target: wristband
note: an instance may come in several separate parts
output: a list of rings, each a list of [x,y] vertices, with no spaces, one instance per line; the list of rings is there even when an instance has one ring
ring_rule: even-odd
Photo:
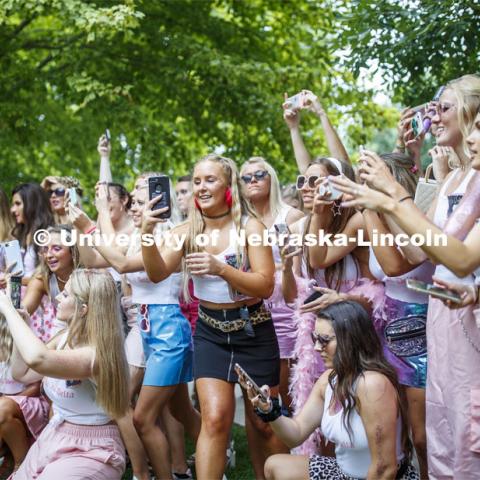
[[[96,225],[94,225],[92,226],[84,232],[84,233],[88,235],[92,233],[96,230]]]
[[[257,407],[256,406],[254,410],[257,415],[263,422],[267,423],[272,422],[282,416],[282,411],[278,397],[270,397],[271,407],[269,412],[264,412]]]
[[[398,199],[398,203],[400,203],[408,199],[412,199],[413,201],[413,197],[411,195],[407,195],[409,196],[406,196],[402,198],[399,201]]]

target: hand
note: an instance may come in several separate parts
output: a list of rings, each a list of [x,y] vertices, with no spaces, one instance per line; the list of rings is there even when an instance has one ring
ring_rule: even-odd
[[[361,209],[362,208],[366,208],[380,212],[386,212],[390,203],[391,198],[381,192],[371,189],[366,185],[362,185],[354,183],[343,175],[337,176],[330,176],[329,180],[336,188],[349,196],[352,200],[343,200],[341,206],[345,208],[353,207]]]
[[[323,108],[318,98],[314,93],[309,90],[302,90],[303,98],[303,104],[301,108],[309,110],[318,115],[321,115],[325,113]]]
[[[192,253],[187,255],[185,260],[187,268],[190,273],[194,275],[203,275],[207,274],[220,276],[221,275],[226,264],[220,261],[214,256],[208,253],[204,252],[197,253]]]
[[[419,160],[422,146],[425,134],[423,131],[418,137],[415,137],[411,124],[412,120],[416,113],[415,110],[408,108],[403,111],[397,130],[398,134],[397,145],[404,145],[408,152],[412,156],[414,160]]]
[[[289,245],[285,245],[284,247],[280,249],[281,261],[282,259],[282,265],[284,270],[291,270],[293,266],[293,259],[294,257],[302,254],[303,250],[301,247],[294,247]]]
[[[300,122],[300,115],[299,111],[292,110],[288,108],[288,104],[283,102],[282,107],[284,110],[283,117],[287,125],[290,130],[297,129],[299,128]],[[288,95],[286,92],[284,96],[285,101],[288,97]]]
[[[316,291],[323,293],[323,295],[317,299],[304,305],[300,306],[300,313],[313,313],[328,306],[332,304],[337,303],[345,299],[345,295],[329,288],[319,287],[314,287],[312,288]]]
[[[321,214],[330,209],[332,205],[333,201],[329,199],[331,192],[327,191],[325,195],[320,195],[319,191],[320,185],[325,184],[329,181],[325,177],[321,177],[316,180],[315,185],[316,188],[313,202],[313,206],[312,213],[315,214]]]
[[[6,291],[1,291],[0,289],[0,313],[4,314],[5,316],[10,308],[10,310],[14,308],[10,296],[10,286],[8,282],[7,284]]]
[[[4,272],[0,272],[0,289],[3,290],[6,288],[7,284],[7,277],[5,273]]]
[[[111,153],[111,145],[106,136],[103,134],[99,139],[97,147],[97,150],[101,157],[105,158],[109,158]]]
[[[267,402],[263,401],[261,397],[253,388],[251,384],[248,379],[237,370],[236,370],[238,377],[238,381],[242,388],[244,388],[247,392],[248,397],[251,401],[254,408],[258,408],[261,412],[267,413],[271,410],[272,404],[270,398],[270,389],[268,385],[264,385],[260,388],[265,396],[268,400]]]
[[[167,219],[158,218],[159,215],[168,211],[170,207],[165,207],[160,209],[152,210],[154,205],[161,200],[163,194],[160,194],[149,201],[146,206],[142,214],[142,223],[141,230],[143,234],[152,234],[155,228],[158,223],[166,223]]]
[[[440,299],[444,304],[446,306],[451,309],[459,309],[476,303],[478,299],[477,292],[477,287],[473,285],[458,284],[445,281],[436,277],[433,277],[434,284],[440,287],[453,291],[461,296],[461,303],[456,303],[449,300]]]
[[[360,180],[367,183],[368,186],[377,190],[388,194],[391,187],[396,181],[385,163],[375,152],[363,150],[359,160],[360,161],[359,176]]]
[[[432,163],[434,175],[436,180],[440,183],[447,176],[450,170],[454,165],[458,165],[460,162],[455,152],[452,147],[448,146],[439,146],[437,145],[428,151],[428,155],[430,155],[432,159]]]
[[[71,222],[78,231],[82,233],[87,231],[92,228],[95,224],[79,207],[69,204],[67,207],[69,221]]]

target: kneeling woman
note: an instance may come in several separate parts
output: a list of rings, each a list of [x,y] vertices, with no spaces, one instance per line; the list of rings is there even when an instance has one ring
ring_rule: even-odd
[[[118,429],[112,419],[124,417],[128,406],[128,371],[123,346],[123,338],[116,286],[109,273],[92,270],[78,270],[73,272],[59,297],[57,319],[67,322],[68,328],[59,334],[46,346],[39,340],[14,308],[8,296],[0,291],[0,312],[6,317],[14,342],[14,351],[12,357],[12,375],[23,383],[31,383],[45,377],[43,381],[44,391],[52,401],[54,415],[28,453],[24,461],[12,478],[21,479],[94,478],[98,480],[116,480],[121,478],[125,467],[125,453]]]
[[[292,448],[301,444],[319,426],[325,438],[336,444],[336,457],[277,455],[270,457],[264,467],[267,479],[371,479],[414,479],[419,478],[410,463],[411,446],[408,436],[406,401],[402,396],[395,371],[383,357],[382,348],[371,321],[363,307],[354,302],[346,301],[331,305],[319,312],[312,339],[328,370],[317,381],[306,403],[298,415],[293,418],[281,417],[277,399],[273,398],[262,403],[249,386],[248,390],[258,415],[272,426],[275,433]],[[240,382],[248,387],[244,378]]]

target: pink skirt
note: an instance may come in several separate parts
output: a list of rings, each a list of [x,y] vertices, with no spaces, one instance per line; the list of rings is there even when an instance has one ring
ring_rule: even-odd
[[[480,469],[480,331],[476,324],[472,306],[457,310],[450,310],[439,300],[430,298],[427,323],[428,368],[426,398],[426,416],[427,446],[429,473],[431,479],[479,479]]]
[[[42,396],[38,397],[16,396],[7,396],[17,403],[23,415],[25,423],[27,426],[32,436],[36,439],[40,434],[48,423],[49,419],[50,405],[48,401]]]

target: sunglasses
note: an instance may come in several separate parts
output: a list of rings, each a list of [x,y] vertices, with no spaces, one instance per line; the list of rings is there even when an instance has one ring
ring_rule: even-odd
[[[266,171],[257,171],[254,173],[241,176],[241,180],[242,179],[244,183],[248,184],[252,182],[252,181],[254,177],[257,182],[259,182],[263,180],[268,176],[268,172]]]
[[[326,348],[331,341],[336,338],[335,335],[330,336],[328,335],[319,335],[313,332],[311,332],[311,337],[314,344],[315,345],[319,344],[320,345],[322,349]]]
[[[56,188],[58,189],[49,190],[48,192],[48,196],[51,197],[54,193],[56,197],[61,197],[65,196],[66,190],[63,188]]]
[[[140,327],[141,331],[146,332],[150,332],[150,323],[148,309],[148,305],[146,304],[141,304],[140,307],[139,311],[140,315]]]
[[[439,114],[443,114],[455,107],[455,105],[447,103],[438,103],[437,107],[438,109]]]
[[[299,190],[303,189],[306,184],[310,189],[314,189],[315,188],[315,184],[319,177],[319,176],[315,175],[309,176],[308,177],[304,175],[299,175],[298,177],[297,175],[296,185],[296,189]]]

